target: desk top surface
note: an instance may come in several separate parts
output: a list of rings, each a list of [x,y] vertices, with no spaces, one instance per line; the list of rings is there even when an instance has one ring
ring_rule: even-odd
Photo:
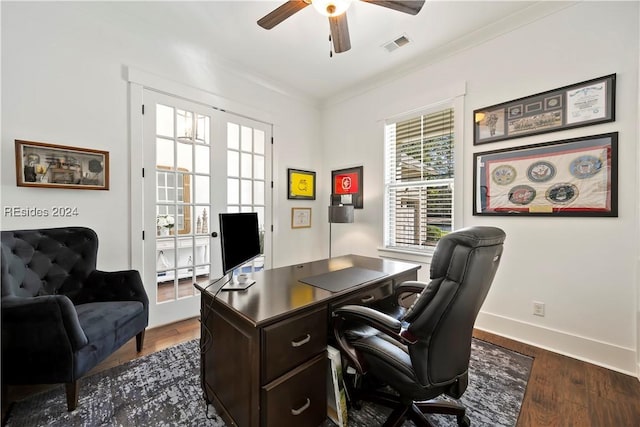
[[[399,261],[353,255],[338,257],[261,271],[250,274],[256,283],[244,291],[221,292],[217,295],[216,300],[232,309],[254,325],[259,325],[275,320],[299,310],[349,294],[365,288],[373,283],[390,279],[419,269],[420,265]],[[380,279],[362,283],[356,286],[337,292],[333,292],[301,282],[300,279],[344,269],[351,267],[355,267],[387,273]]]

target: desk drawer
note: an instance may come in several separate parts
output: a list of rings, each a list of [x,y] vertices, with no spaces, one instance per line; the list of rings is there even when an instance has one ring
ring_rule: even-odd
[[[372,289],[362,291],[339,300],[332,304],[332,308],[336,308],[342,306],[351,304],[356,305],[371,305],[393,295],[393,280],[387,280],[382,284]]]
[[[264,328],[263,333],[262,375],[261,383],[265,384],[273,380],[301,363],[326,350],[327,340],[327,310],[323,308],[312,312],[293,317]]]
[[[262,426],[273,427],[281,427],[318,426],[327,418],[327,402],[326,383],[328,358],[325,351],[308,362],[262,388]]]

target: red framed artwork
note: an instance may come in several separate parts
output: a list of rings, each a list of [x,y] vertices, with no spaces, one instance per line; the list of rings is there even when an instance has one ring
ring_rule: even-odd
[[[363,209],[363,166],[356,167],[337,170],[332,171],[331,186],[332,186],[331,205],[353,205],[355,209]]]

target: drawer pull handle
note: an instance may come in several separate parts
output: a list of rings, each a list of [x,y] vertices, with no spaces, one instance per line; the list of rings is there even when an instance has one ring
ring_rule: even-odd
[[[375,298],[375,296],[371,295],[369,296],[361,299],[362,304],[363,303],[368,303],[374,300]]]
[[[307,409],[309,408],[310,404],[311,403],[309,397],[308,399],[307,397],[306,402],[303,406],[298,409],[291,409],[291,414],[295,416],[299,415]]]
[[[299,347],[309,342],[311,338],[311,336],[310,334],[306,334],[306,337],[299,341],[291,341],[291,343],[292,347]]]

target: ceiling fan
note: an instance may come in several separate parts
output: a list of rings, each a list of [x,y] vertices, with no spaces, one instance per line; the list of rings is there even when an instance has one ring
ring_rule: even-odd
[[[330,39],[333,44],[334,52],[339,53],[347,51],[351,48],[346,12],[353,0],[290,0],[277,8],[257,21],[258,25],[268,30],[271,29],[289,17],[310,5],[311,5],[323,15],[328,16],[330,25]],[[426,0],[400,1],[391,1],[359,0],[364,2],[373,4],[413,15],[418,14]]]

